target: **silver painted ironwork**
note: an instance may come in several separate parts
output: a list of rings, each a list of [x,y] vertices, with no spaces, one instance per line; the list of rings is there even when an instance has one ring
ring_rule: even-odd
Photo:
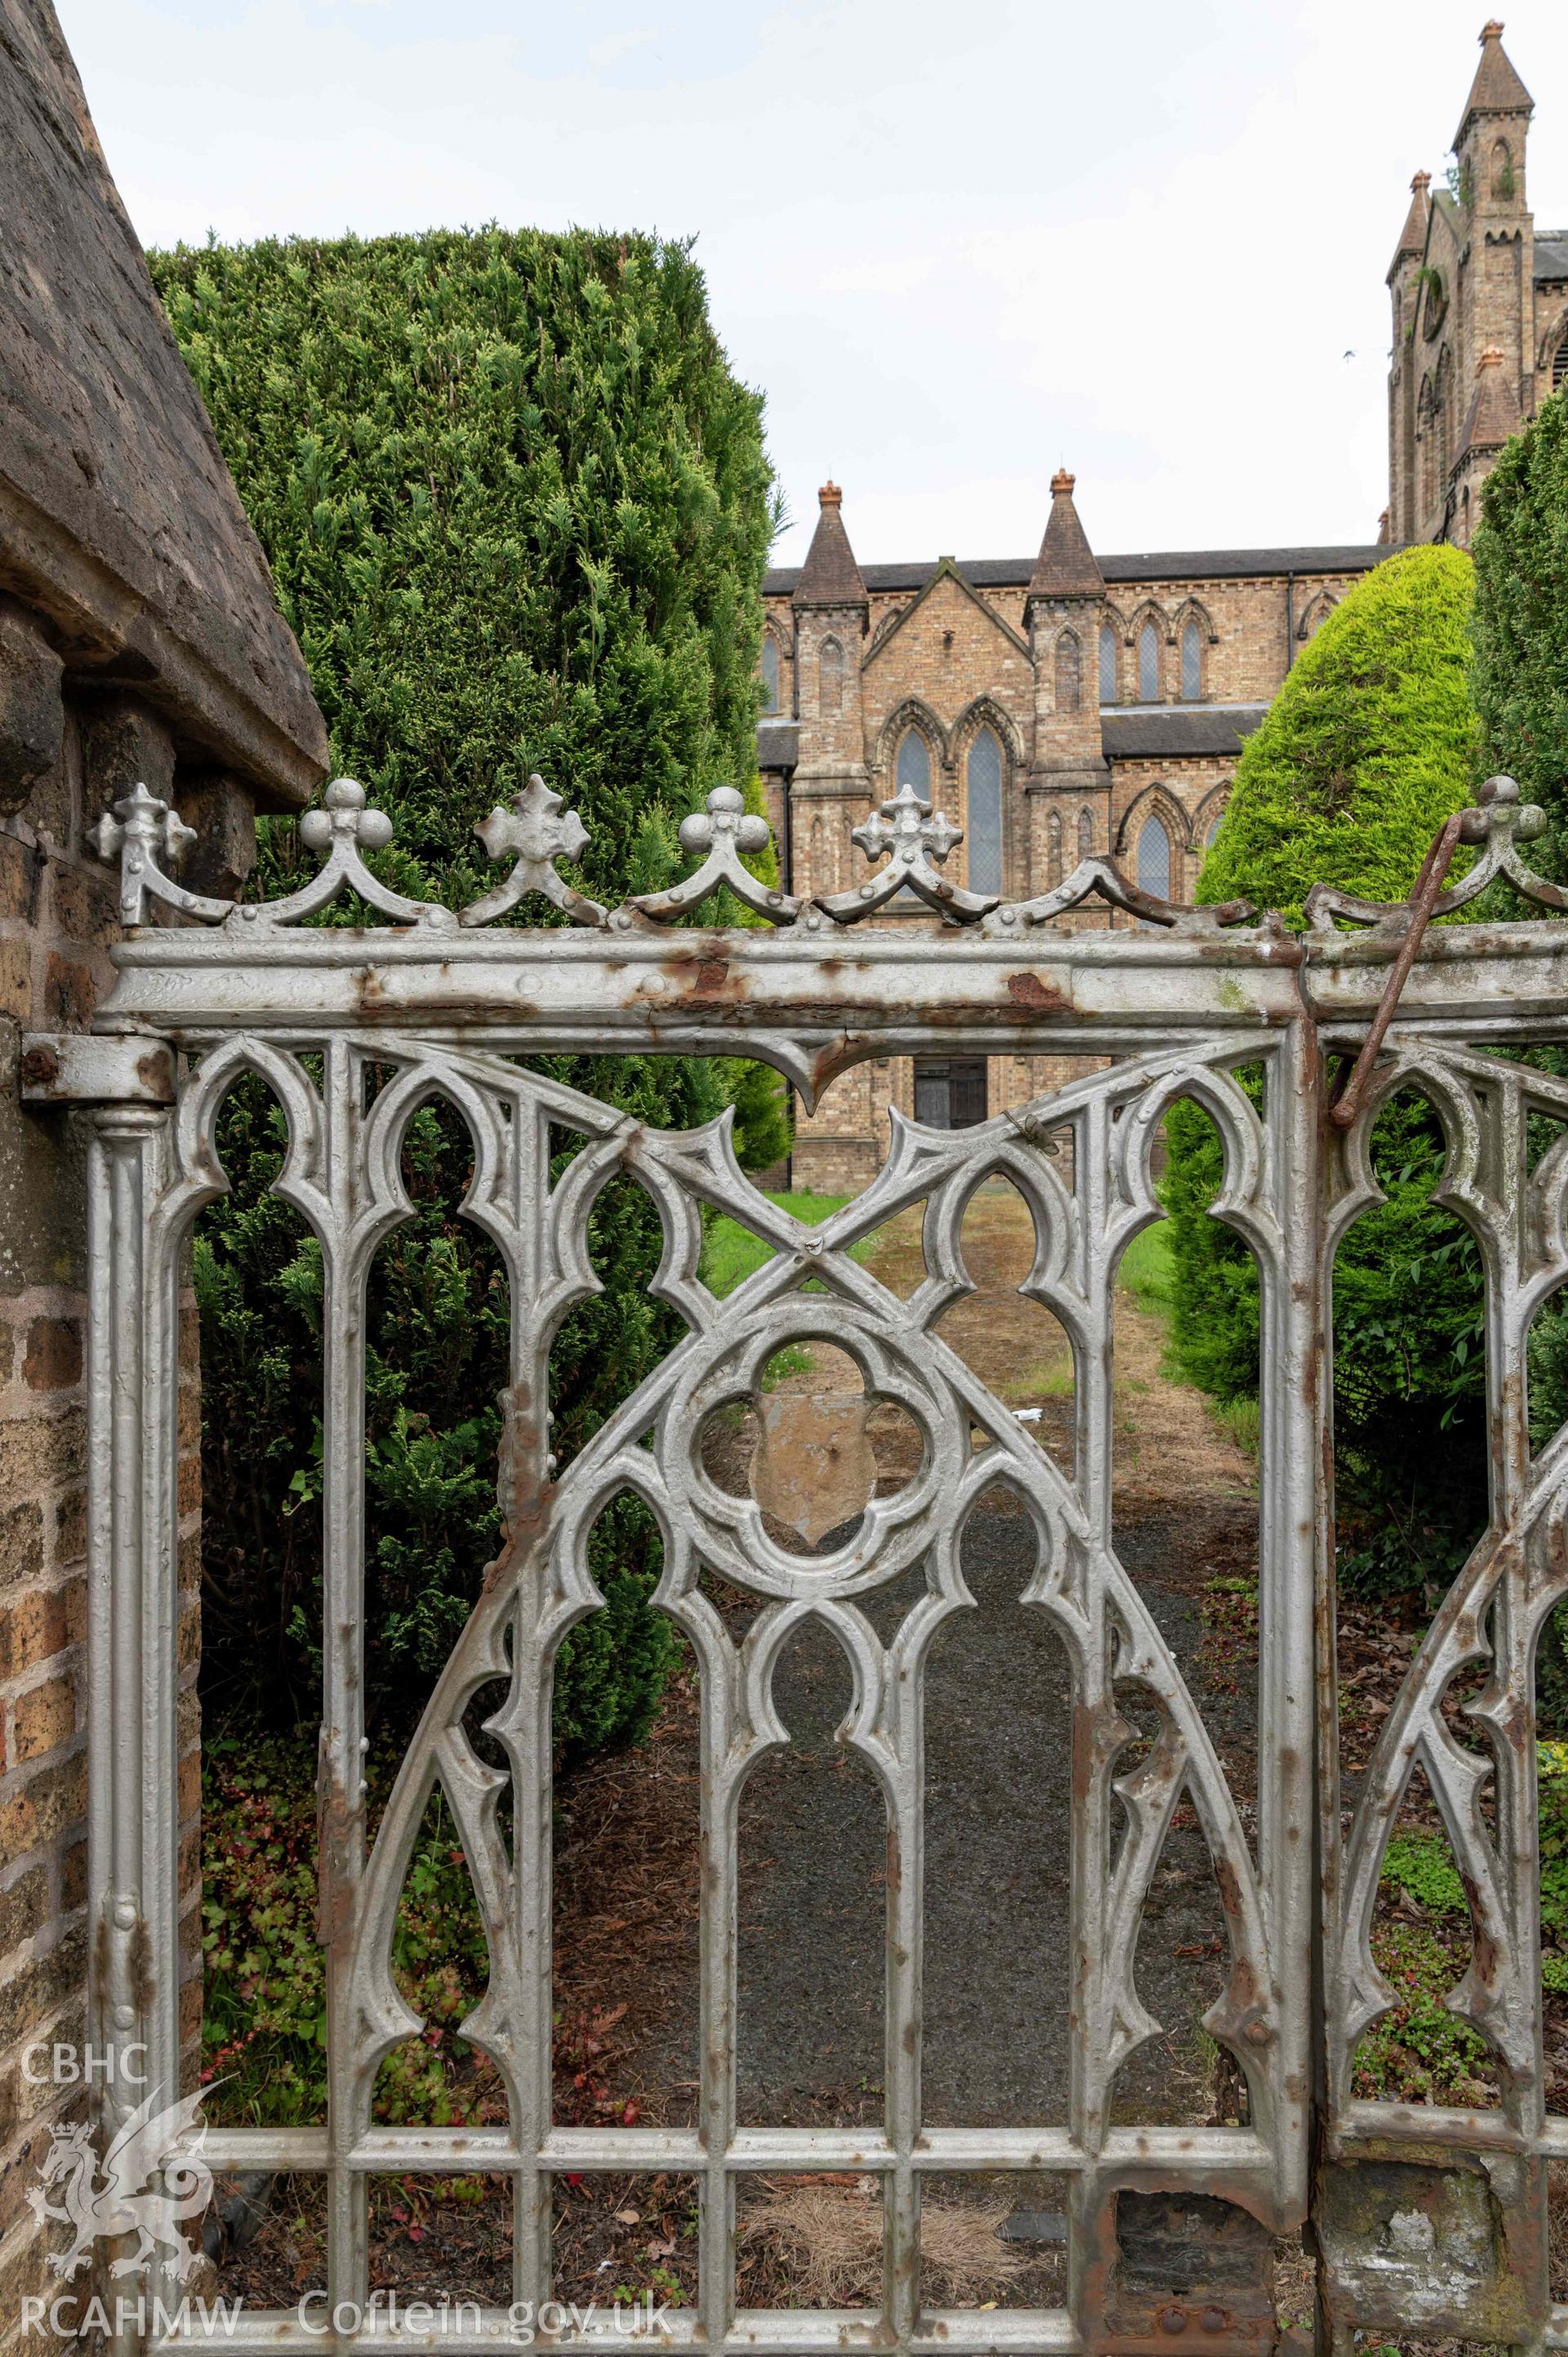
[[[1329,1123],[1329,1064],[1362,1041],[1401,953],[1400,910],[1318,892],[1305,937],[1241,909],[1155,909],[1101,859],[1022,908],[961,892],[939,873],[958,832],[906,792],[856,834],[882,867],[870,887],[811,908],[755,884],[740,856],[765,846],[736,795],[715,794],[682,840],[703,863],[687,883],[607,913],[560,877],[585,833],[537,777],[478,831],[509,878],[458,917],[390,891],[364,865],[391,830],[346,780],[302,827],[323,868],[286,900],[232,909],[183,894],[157,860],[178,845],[166,811],[138,790],[102,831],[139,918],[155,899],[199,922],[134,933],[94,1029],[184,1058],[176,1103],[103,1103],[91,1150],[91,1901],[94,2037],[141,2041],[169,2084],[178,2055],[174,1781],[176,1278],[193,1219],[223,1190],[216,1121],[236,1080],[255,1073],[283,1109],[289,1144],[275,1186],[319,1240],[325,1277],[320,1928],[328,1956],[329,2109],[326,2126],[210,2130],[209,2160],[326,2176],[331,2301],[366,2308],[370,2173],[504,2171],[513,2181],[515,2298],[549,2296],[552,2178],[567,2171],[683,2170],[700,2184],[700,2295],[665,2338],[714,2352],[1141,2350],[1305,2347],[1222,2312],[1222,2292],[1173,2295],[1146,2327],[1127,2319],[1116,2202],[1132,2191],[1218,2195],[1283,2234],[1316,2211],[1329,2289],[1326,2349],[1346,2350],[1363,2321],[1336,2267],[1326,2182],[1355,2165],[1455,2167],[1488,2185],[1501,2218],[1484,2338],[1525,2350],[1568,2346],[1544,2279],[1545,2164],[1568,2147],[1542,2097],[1531,1663],[1541,1620],[1568,1587],[1568,1435],[1530,1457],[1524,1370],[1530,1320],[1568,1273],[1568,1136],[1530,1164],[1529,1116],[1568,1122],[1568,1085],[1494,1052],[1568,1036],[1563,935],[1551,923],[1439,929],[1420,944],[1364,1107],[1346,1134]],[[601,1603],[586,1557],[595,1521],[624,1491],[646,1501],[664,1536],[659,1602],[688,1636],[702,1680],[701,2091],[692,2126],[557,2126],[551,2116],[551,1681],[562,1638]],[[921,2105],[923,1668],[937,1631],[969,1604],[959,1554],[966,1516],[998,1480],[1021,1501],[1037,1546],[1026,1599],[1060,1634],[1073,1681],[1070,2083],[1064,2115],[1019,2127],[928,2126]],[[1476,1235],[1486,1265],[1492,1523],[1434,1620],[1348,1815],[1338,1787],[1327,1345],[1335,1246],[1378,1190],[1368,1153],[1377,1110],[1405,1087],[1431,1099],[1450,1148],[1442,1197]],[[1179,1664],[1118,1554],[1111,1503],[1116,1268],[1132,1237],[1162,1215],[1152,1172],[1161,1121],[1186,1097],[1212,1116],[1225,1150],[1219,1216],[1256,1258],[1262,1312],[1258,1797],[1254,1843]],[[367,1845],[360,1663],[364,1606],[364,1292],[376,1249],[409,1212],[399,1161],[409,1121],[435,1096],[457,1109],[475,1147],[467,1211],[503,1256],[513,1321],[499,1487],[506,1537]],[[847,1741],[874,1775],[887,1813],[884,2121],[863,2130],[741,2126],[736,2114],[736,1824],[746,1775],[787,1738],[770,1693],[781,1650],[810,1616],[831,1631],[854,1673]],[[739,1171],[725,1122],[660,1133],[515,1060],[550,1051],[746,1053],[772,1061],[808,1100],[853,1062],[939,1044],[944,1053],[1082,1055],[1101,1067],[974,1129],[940,1134],[894,1114],[886,1164],[865,1192],[818,1228],[800,1224]],[[697,1437],[786,1342],[831,1340],[920,1433],[920,1467],[832,1553],[802,1560],[703,1471]],[[1498,2057],[1504,2100],[1484,2115],[1364,2103],[1350,2093],[1355,2043],[1390,2004],[1369,1940],[1387,1837],[1417,1763],[1430,1780],[1471,1895],[1477,1953],[1450,2002]],[[391,1969],[395,1915],[418,1825],[437,1786],[458,1824],[491,1948],[489,1988],[462,2031],[494,2060],[508,2090],[508,2124],[473,2130],[376,2125],[371,2097],[381,2060],[418,2028]],[[1230,1948],[1225,1988],[1205,2024],[1246,2083],[1245,2126],[1127,2128],[1112,2116],[1117,2072],[1157,2029],[1136,1981],[1139,1922],[1167,1833],[1185,1797],[1213,1857]],[[550,1345],[564,1315],[596,1287],[585,1238],[600,1189],[625,1172],[658,1204],[666,1244],[654,1290],[686,1323],[682,1342],[564,1469],[548,1451]],[[1075,1356],[1076,1439],[1058,1465],[955,1355],[938,1321],[968,1289],[961,1223],[978,1184],[1006,1178],[1033,1217],[1036,1255],[1022,1291],[1061,1321]],[[1058,2311],[929,2311],[918,2292],[920,2185],[936,2172],[1045,2170],[1070,2179],[1069,2306]],[[734,2228],[739,2179],[827,2169],[867,2171],[883,2188],[884,2298],[864,2314],[738,2308]],[[1568,903],[1518,860],[1535,819],[1498,780],[1466,826],[1483,854],[1438,913],[1501,877],[1550,909]],[[925,1282],[901,1300],[852,1254],[890,1215],[924,1203]],[[701,1278],[703,1212],[722,1210],[768,1244],[771,1257],[723,1300]],[[189,2349],[307,2350],[319,2340],[286,2314],[178,2341]],[[344,2342],[455,2352],[506,2341],[499,2310],[473,2332],[360,2330]],[[835,931],[908,888],[966,929]],[[658,931],[724,884],[776,930]],[[1093,892],[1164,930],[1050,933],[1047,920]],[[738,1647],[698,1584],[705,1566],[762,1603]],[[925,1587],[897,1629],[879,1636],[864,1601],[917,1565]],[[1456,1741],[1443,1707],[1455,1675],[1479,1659],[1491,1677],[1466,1712],[1485,1749]],[[394,921],[376,931],[301,925],[345,890]],[[467,1740],[468,1705],[499,1684],[499,1771]],[[1159,1730],[1134,1767],[1117,1684],[1138,1689]],[[540,892],[568,925],[483,928]],[[551,1129],[581,1142],[553,1183]]]

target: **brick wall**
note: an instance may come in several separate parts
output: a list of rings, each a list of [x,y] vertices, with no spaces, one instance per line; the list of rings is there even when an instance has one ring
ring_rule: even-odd
[[[87,1523],[83,1363],[86,1261],[84,1179],[90,1114],[22,1108],[17,1098],[20,1031],[81,1028],[112,977],[107,950],[116,935],[114,877],[87,852],[83,829],[137,774],[171,791],[176,766],[172,740],[150,713],[123,696],[77,700],[57,689],[58,710],[35,735],[35,775],[13,759],[9,811],[0,813],[0,2349],[16,2341],[23,2296],[55,2287],[44,2266],[47,2241],[26,2201],[54,2125],[84,2110],[81,2085],[53,2083],[47,2048],[83,2045],[87,1950],[85,1663]],[[194,1301],[182,1302],[178,1492],[182,1682],[178,1797],[181,1844],[183,2072],[194,2084],[200,2028],[199,1871],[199,1361]],[[19,677],[0,660],[0,706]]]

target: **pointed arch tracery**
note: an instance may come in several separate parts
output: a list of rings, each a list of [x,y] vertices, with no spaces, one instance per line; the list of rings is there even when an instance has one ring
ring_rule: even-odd
[[[1306,641],[1312,638],[1330,613],[1336,608],[1338,601],[1333,594],[1326,590],[1319,592],[1311,598],[1304,608],[1295,633],[1298,640]]]
[[[1123,811],[1115,834],[1115,851],[1118,856],[1135,850],[1140,831],[1148,815],[1158,815],[1169,834],[1174,852],[1192,849],[1195,835],[1191,817],[1173,788],[1164,780],[1155,780],[1144,787]]]
[[[949,734],[932,710],[918,697],[905,697],[891,712],[878,732],[875,767],[877,776],[889,780],[889,791],[897,791],[899,752],[905,738],[914,730],[924,741],[928,751],[931,786],[952,752]]]

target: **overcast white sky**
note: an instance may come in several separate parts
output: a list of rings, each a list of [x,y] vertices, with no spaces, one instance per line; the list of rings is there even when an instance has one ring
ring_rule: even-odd
[[[799,562],[828,472],[845,487],[845,519],[862,560],[1021,554],[1038,543],[1057,464],[1075,468],[1085,526],[1101,550],[1369,540],[1385,497],[1386,274],[1417,166],[1440,178],[1474,68],[1484,0],[58,0],[112,169],[147,243],[478,223],[622,226],[697,237],[716,326],[739,372],[767,393],[768,443],[792,515],[776,560]],[[1506,47],[1537,102],[1528,182],[1538,227],[1568,229],[1568,6],[1524,0],[1507,19]]]

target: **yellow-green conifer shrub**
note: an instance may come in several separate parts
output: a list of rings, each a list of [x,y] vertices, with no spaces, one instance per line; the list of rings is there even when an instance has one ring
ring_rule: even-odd
[[[1432,545],[1388,558],[1350,592],[1302,653],[1260,727],[1243,748],[1230,805],[1199,880],[1202,902],[1242,898],[1301,925],[1305,895],[1318,880],[1374,899],[1402,899],[1444,819],[1469,799],[1477,728],[1468,684],[1472,564],[1460,551]],[[1373,1156],[1389,1200],[1359,1221],[1338,1253],[1335,1280],[1336,1421],[1346,1575],[1369,1590],[1423,1585],[1444,1577],[1469,1535],[1485,1482],[1478,1424],[1482,1376],[1480,1265],[1473,1243],[1429,1203],[1442,1163],[1440,1135],[1430,1109],[1401,1102],[1379,1119]],[[1258,1383],[1259,1297],[1256,1266],[1238,1237],[1209,1216],[1221,1175],[1219,1141],[1205,1116],[1185,1103],[1170,1115],[1164,1198],[1171,1224],[1173,1351],[1184,1372],[1223,1400],[1251,1394]]]

